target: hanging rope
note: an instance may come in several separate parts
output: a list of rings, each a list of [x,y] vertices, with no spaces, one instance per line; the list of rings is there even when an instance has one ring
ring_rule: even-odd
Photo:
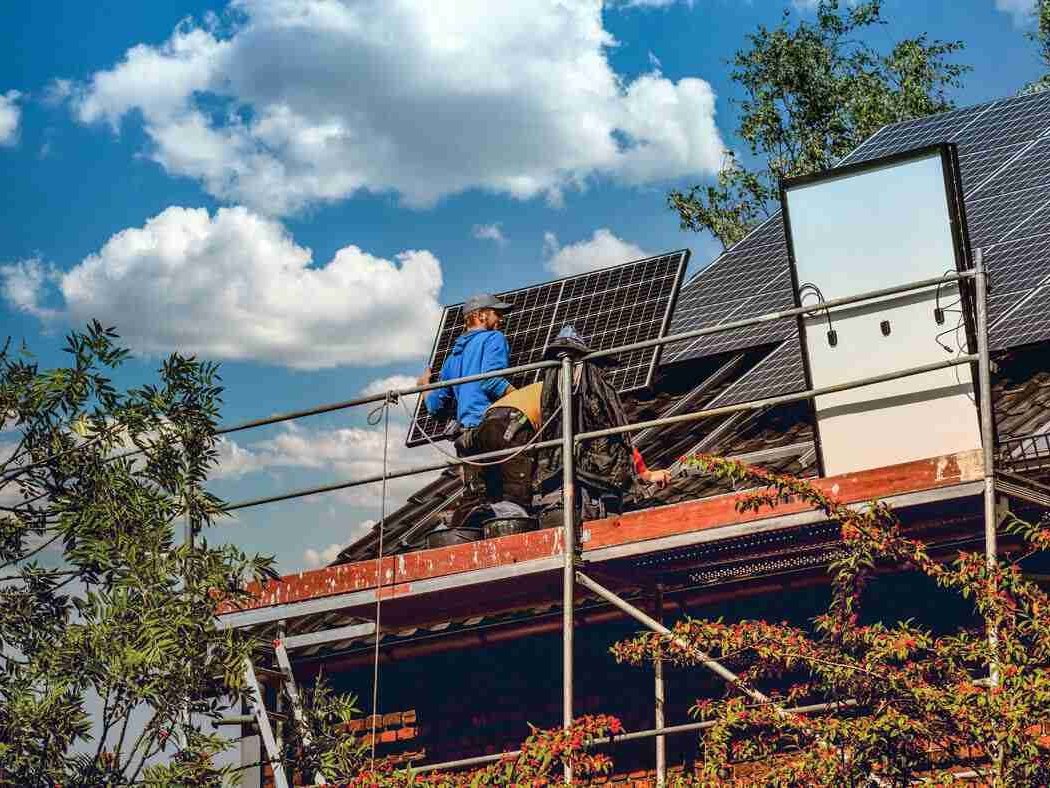
[[[378,525],[378,540],[376,562],[377,578],[375,612],[375,639],[373,659],[372,714],[370,754],[370,769],[374,771],[378,725],[379,664],[382,591],[384,584],[382,561],[384,546],[389,448],[389,427],[391,406],[400,402],[403,410],[411,421],[412,415],[395,391],[388,391],[383,402],[369,413],[367,421],[370,426],[377,426],[381,420],[383,424],[383,451],[381,483],[380,517]],[[505,463],[521,454],[537,441],[561,410],[560,405],[539,428],[533,437],[512,454],[491,462],[467,461],[444,450],[424,432],[426,439],[436,451],[452,459],[475,466],[491,466]]]
[[[375,639],[373,670],[371,743],[370,770],[375,771],[376,742],[378,721],[379,664],[381,608],[383,581],[382,565],[384,542],[388,464],[389,428],[389,416],[390,406],[399,400],[396,392],[388,391],[383,403],[372,411],[368,417],[368,423],[374,427],[382,418],[383,424],[383,449],[380,516],[378,527],[378,543],[376,563],[377,574],[374,635]]]

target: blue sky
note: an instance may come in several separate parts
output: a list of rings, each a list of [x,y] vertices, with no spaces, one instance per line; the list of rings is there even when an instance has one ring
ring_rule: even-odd
[[[413,377],[423,365],[441,305],[478,291],[506,289],[634,256],[688,246],[700,266],[718,250],[713,239],[682,232],[664,202],[666,190],[711,179],[724,146],[737,147],[728,59],[758,24],[775,25],[786,7],[795,16],[813,13],[805,2],[770,0],[657,0],[613,4],[520,0],[499,11],[492,3],[436,3],[340,0],[237,0],[233,2],[63,2],[12,4],[0,31],[0,276],[2,333],[26,340],[44,364],[59,363],[62,333],[92,317],[116,326],[139,355],[118,376],[124,385],[149,379],[161,355],[179,349],[221,362],[226,386],[224,421],[233,422],[350,397]],[[214,491],[234,500],[375,472],[382,443],[361,412],[345,412],[236,436],[226,444]],[[920,33],[967,43],[960,60],[974,67],[955,99],[961,106],[1011,94],[1041,73],[1033,47],[1023,39],[1032,0],[886,0],[887,25],[870,35],[875,45]],[[210,535],[278,556],[284,572],[315,566],[334,545],[344,545],[378,514],[378,488],[249,510]],[[429,449],[403,449],[403,417],[394,422],[393,460],[400,465],[431,462]],[[419,482],[392,484],[392,508]]]

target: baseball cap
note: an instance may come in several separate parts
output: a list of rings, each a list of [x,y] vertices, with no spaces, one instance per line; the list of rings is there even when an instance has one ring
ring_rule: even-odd
[[[480,309],[488,308],[503,312],[509,311],[513,309],[513,305],[500,300],[493,295],[488,293],[480,293],[472,296],[465,301],[463,305],[463,312],[465,315]]]

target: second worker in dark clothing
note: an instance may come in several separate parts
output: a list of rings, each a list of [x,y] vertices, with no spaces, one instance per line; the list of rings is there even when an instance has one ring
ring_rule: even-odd
[[[475,433],[478,452],[489,452],[520,447],[529,442],[543,426],[542,420],[558,418],[558,403],[548,401],[548,410],[542,413],[545,382],[538,382],[509,392],[489,407]],[[486,488],[488,501],[499,517],[523,517],[533,508],[535,494],[540,491],[536,483],[537,453],[523,452],[497,464],[480,469]],[[622,408],[615,390],[607,384],[599,368],[593,364],[576,365],[574,392],[587,400],[595,399],[598,388],[597,399],[605,401],[606,408],[583,407],[585,403],[577,396],[578,422],[589,424],[591,428],[615,426],[605,410],[613,410],[622,416]],[[630,486],[636,481],[644,485],[664,486],[670,481],[667,470],[649,469],[638,449],[634,447],[629,435],[618,435],[603,442],[590,441],[582,447],[580,453],[584,475],[583,482],[588,482],[586,470],[597,471],[597,467],[589,464],[595,447],[614,445],[629,450],[625,467],[628,477],[623,481]],[[572,326],[566,326],[545,350],[544,357],[552,360],[565,353],[576,359],[591,351]],[[612,483],[618,493],[622,485],[604,477],[600,482]],[[542,438],[550,438],[557,431],[549,430]],[[560,488],[560,476],[555,475],[555,487]],[[593,472],[589,481],[595,481]]]

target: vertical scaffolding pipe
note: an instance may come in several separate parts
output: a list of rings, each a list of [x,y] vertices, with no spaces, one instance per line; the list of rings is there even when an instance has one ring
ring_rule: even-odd
[[[980,404],[980,421],[983,455],[984,490],[983,495],[986,564],[990,570],[997,565],[997,523],[994,475],[994,430],[992,400],[987,301],[988,291],[987,270],[984,263],[982,249],[978,248],[974,253],[979,392]],[[999,681],[998,663],[993,657],[989,665],[990,686],[996,686]],[[988,633],[989,645],[994,654],[998,644],[997,632],[990,626]]]
[[[662,730],[665,726],[665,715],[664,711],[665,695],[665,687],[662,656],[657,655],[654,664],[655,693],[654,726],[655,730]],[[666,784],[666,737],[658,734],[655,738],[656,777],[657,788],[663,788]],[[658,623],[663,624],[664,589],[662,583],[657,583],[655,587],[654,600],[655,618]]]
[[[563,554],[564,558],[563,585],[563,727],[568,728],[573,720],[574,591],[575,587],[575,508],[574,453],[572,391],[573,379],[573,362],[566,354],[561,359],[560,382],[560,398],[562,414],[563,512]],[[566,784],[572,784],[572,771],[570,766],[565,764],[564,775]]]

